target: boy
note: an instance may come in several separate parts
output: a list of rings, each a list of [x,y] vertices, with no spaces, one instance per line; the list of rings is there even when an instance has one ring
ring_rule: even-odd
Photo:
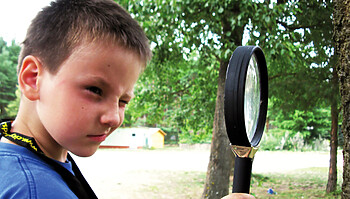
[[[29,28],[19,57],[18,80],[22,95],[18,114],[14,122],[1,123],[0,162],[0,198],[97,198],[68,153],[70,151],[76,155],[85,157],[93,155],[107,136],[122,124],[124,117],[124,108],[133,97],[133,87],[139,75],[151,57],[151,51],[149,47],[148,40],[141,28],[130,16],[125,10],[111,0],[58,0],[38,13]]]
[[[139,25],[127,12],[111,0],[58,0],[39,12],[29,28],[19,57],[18,80],[22,95],[18,114],[13,123],[3,123],[1,128],[2,136],[0,146],[0,198],[97,198],[78,170],[74,162],[67,154],[67,150],[79,156],[90,156],[95,153],[102,141],[112,132],[122,124],[125,107],[133,97],[133,87],[140,73],[152,56],[147,38]]]

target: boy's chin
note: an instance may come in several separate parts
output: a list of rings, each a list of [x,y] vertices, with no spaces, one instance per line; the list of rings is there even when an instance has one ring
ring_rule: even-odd
[[[98,148],[94,149],[93,149],[82,151],[84,150],[80,151],[69,151],[72,153],[77,156],[82,157],[89,157],[96,153],[96,152]]]

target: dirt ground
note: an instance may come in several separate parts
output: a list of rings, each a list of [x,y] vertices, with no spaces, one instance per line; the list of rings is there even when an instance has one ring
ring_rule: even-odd
[[[93,157],[86,158],[74,157],[82,172],[99,198],[106,199],[141,199],[161,198],[166,199],[179,198],[179,194],[183,198],[200,198],[200,197],[209,159],[210,150],[186,150],[174,148],[173,149],[151,150],[107,149],[99,149]],[[329,154],[325,152],[272,152],[258,151],[253,162],[253,173],[284,172],[303,168],[316,167],[329,167]],[[182,181],[181,176],[189,176],[195,182],[188,182]],[[342,156],[340,152],[338,154],[338,166],[342,168]],[[187,188],[188,184],[199,187],[193,189]]]

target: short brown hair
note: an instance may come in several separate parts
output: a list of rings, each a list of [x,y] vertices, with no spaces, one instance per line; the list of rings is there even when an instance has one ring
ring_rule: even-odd
[[[83,42],[113,42],[133,51],[138,54],[145,65],[151,58],[151,51],[149,46],[149,42],[144,32],[137,22],[131,17],[129,13],[116,3],[111,0],[56,0],[39,12],[32,22],[28,29],[19,58],[19,64],[18,71],[19,71],[24,58],[28,55],[38,56],[51,73],[56,73],[59,67],[71,54],[76,47]]]

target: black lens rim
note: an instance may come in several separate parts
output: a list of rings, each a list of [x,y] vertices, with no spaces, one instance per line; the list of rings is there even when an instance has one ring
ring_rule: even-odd
[[[229,62],[226,74],[225,88],[224,109],[225,121],[227,134],[232,145],[245,146],[249,147],[251,146],[255,147],[258,146],[262,137],[265,125],[266,119],[268,100],[268,77],[266,61],[263,51],[259,46],[239,46],[233,53]],[[255,54],[259,72],[260,86],[260,106],[257,127],[251,142],[249,141],[246,132],[244,117],[244,100],[245,84],[249,62],[254,53]]]

